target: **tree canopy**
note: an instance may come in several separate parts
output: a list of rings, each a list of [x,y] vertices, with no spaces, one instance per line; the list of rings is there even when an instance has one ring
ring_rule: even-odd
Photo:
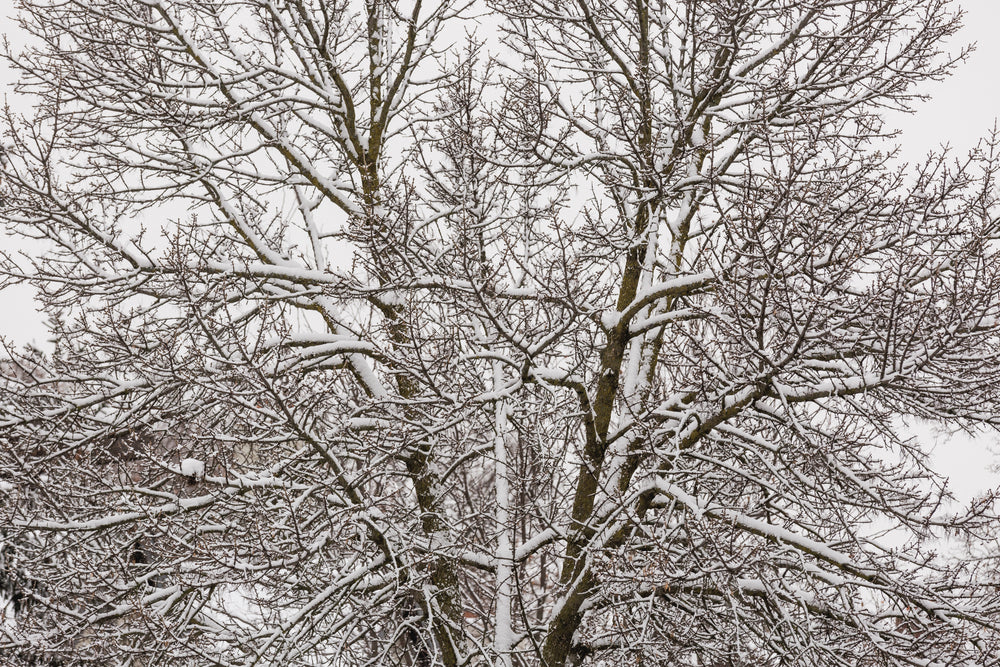
[[[0,373],[0,595],[16,602],[0,625],[0,652],[25,665],[599,665],[756,666],[997,665],[1000,652],[993,497],[956,512],[922,442],[902,434],[902,418],[932,420],[972,431],[1000,424],[997,141],[989,137],[966,159],[935,155],[919,166],[898,166],[884,121],[960,60],[941,51],[961,19],[950,0],[86,0],[20,0],[18,17],[33,46],[10,56],[34,113],[4,113],[0,224],[43,252],[0,251],[3,284],[30,283],[51,323],[53,350],[11,352]],[[976,557],[955,557],[948,541],[960,540]]]

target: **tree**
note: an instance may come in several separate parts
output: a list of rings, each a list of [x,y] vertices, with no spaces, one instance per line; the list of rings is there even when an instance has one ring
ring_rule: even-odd
[[[7,111],[0,216],[10,232],[48,244],[39,256],[4,255],[4,276],[36,286],[56,347],[21,373],[17,352],[3,374],[0,462],[5,561],[22,579],[18,617],[0,629],[0,651],[48,664],[621,665],[994,665],[999,654],[995,577],[989,557],[965,563],[939,552],[945,534],[988,545],[996,527],[991,497],[949,515],[945,482],[929,468],[924,444],[900,435],[900,418],[929,419],[972,430],[999,424],[996,140],[989,139],[965,161],[937,155],[915,168],[893,166],[881,120],[955,65],[939,48],[960,20],[947,0],[607,0],[407,3],[304,0],[21,0],[20,21],[38,45],[12,59],[38,106],[29,119]]]

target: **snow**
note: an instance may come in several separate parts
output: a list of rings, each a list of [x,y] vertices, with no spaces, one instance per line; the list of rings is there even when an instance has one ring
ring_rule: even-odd
[[[703,128],[699,123],[695,123],[692,130],[691,137],[691,143],[692,147],[697,148],[704,146],[706,142]]]
[[[180,463],[180,468],[181,474],[198,479],[203,478],[205,473],[205,463],[195,458],[185,458]]]
[[[540,367],[530,368],[530,375],[542,382],[557,383],[567,383],[582,384],[582,378],[570,374],[564,371],[547,367]]]

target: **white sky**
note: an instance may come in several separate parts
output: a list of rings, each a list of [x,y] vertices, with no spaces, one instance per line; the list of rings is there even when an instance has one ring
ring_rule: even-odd
[[[948,145],[961,155],[972,148],[980,138],[989,132],[1000,115],[1000,87],[997,83],[1000,64],[1000,40],[996,37],[1000,24],[1000,0],[957,0],[966,11],[963,30],[947,49],[957,53],[962,45],[976,43],[976,50],[950,79],[929,85],[924,89],[932,98],[921,104],[915,114],[895,116],[887,120],[901,131],[902,158],[912,162],[921,160],[929,151]],[[926,428],[915,427],[922,436],[936,442],[935,467],[952,478],[952,485],[960,498],[967,499],[989,486],[1000,482],[1000,475],[992,471],[992,463],[997,458],[988,451],[996,437],[972,439],[964,435],[931,434]],[[46,334],[43,323],[33,308],[30,291],[25,288],[14,289],[0,290],[0,335],[19,344],[34,342],[44,345]],[[0,0],[0,32],[6,33],[14,45],[19,41],[10,17],[14,13],[13,0]],[[10,71],[0,63],[0,97],[8,98],[12,77]],[[0,235],[0,243],[11,243],[10,239]]]

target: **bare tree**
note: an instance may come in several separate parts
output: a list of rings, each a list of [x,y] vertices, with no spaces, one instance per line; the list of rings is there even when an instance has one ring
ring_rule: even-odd
[[[375,0],[22,0],[19,19],[38,45],[12,59],[38,108],[27,120],[7,112],[0,217],[10,232],[48,244],[40,257],[3,256],[6,281],[32,283],[51,322],[56,349],[42,359],[11,355],[0,395],[0,519],[5,581],[17,582],[18,617],[0,627],[0,652],[39,664],[396,665],[995,665],[999,654],[995,575],[989,557],[962,562],[939,552],[946,535],[988,546],[995,532],[992,497],[950,515],[946,482],[929,468],[925,445],[900,435],[901,417],[929,419],[972,430],[996,427],[1000,418],[995,140],[960,162],[938,155],[917,168],[894,167],[880,120],[954,65],[939,49],[959,24],[949,0],[514,0],[495,4]]]

